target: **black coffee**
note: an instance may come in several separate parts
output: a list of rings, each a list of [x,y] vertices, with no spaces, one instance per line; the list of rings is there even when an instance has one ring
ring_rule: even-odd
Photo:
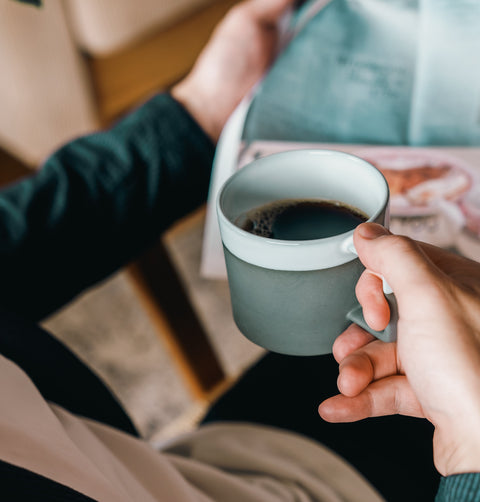
[[[252,209],[246,214],[241,216],[236,222],[237,226],[253,234],[269,238],[283,240],[309,240],[329,237],[343,233],[353,229],[368,218],[363,212],[356,208],[335,201],[308,199],[283,199]]]

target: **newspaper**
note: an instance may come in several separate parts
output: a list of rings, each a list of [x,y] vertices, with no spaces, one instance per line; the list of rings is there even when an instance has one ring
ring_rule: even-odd
[[[283,21],[281,52],[269,72],[235,111],[224,129],[217,148],[210,191],[200,273],[207,277],[225,278],[226,274],[215,209],[215,201],[221,186],[235,171],[253,159],[279,151],[302,148],[326,148],[350,152],[365,158],[385,172],[392,194],[392,231],[455,250],[480,261],[480,187],[480,104],[480,66],[474,63],[480,48],[480,1],[469,0],[311,0]]]
[[[480,3],[476,0],[421,0],[419,40],[417,52],[417,60],[414,95],[412,101],[410,129],[410,144],[419,144],[480,145],[480,65],[475,64],[480,50]]]

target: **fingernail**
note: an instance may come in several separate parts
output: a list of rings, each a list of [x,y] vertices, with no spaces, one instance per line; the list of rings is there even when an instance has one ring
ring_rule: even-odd
[[[357,228],[357,232],[362,238],[372,240],[377,238],[381,236],[388,235],[389,233],[387,229],[380,225],[376,223],[366,223],[361,225]]]

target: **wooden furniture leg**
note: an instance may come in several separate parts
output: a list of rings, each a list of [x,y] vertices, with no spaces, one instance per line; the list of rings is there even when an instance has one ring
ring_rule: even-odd
[[[159,331],[193,396],[201,400],[209,400],[221,384],[225,383],[226,377],[207,336],[192,306],[164,243],[160,240],[154,247],[149,250],[130,267],[138,291],[152,319],[159,326]]]

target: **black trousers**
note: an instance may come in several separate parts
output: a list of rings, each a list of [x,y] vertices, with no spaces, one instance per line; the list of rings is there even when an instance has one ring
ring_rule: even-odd
[[[269,425],[297,432],[316,440],[343,457],[359,471],[389,501],[433,501],[438,488],[440,477],[433,464],[432,448],[433,426],[426,420],[400,416],[379,417],[353,423],[333,424],[323,421],[317,413],[318,405],[325,399],[338,393],[336,385],[338,366],[332,355],[309,357],[288,356],[270,353],[245,373],[239,382],[213,405],[204,419],[204,423],[219,421],[244,421]]]
[[[297,432],[321,442],[342,456],[360,471],[388,501],[425,501],[434,500],[440,477],[434,468],[432,458],[432,427],[427,421],[399,416],[375,418],[351,424],[328,424],[317,415],[317,406],[323,399],[336,393],[337,365],[331,355],[312,357],[294,357],[275,354],[268,354],[249,370],[238,383],[213,405],[203,422],[226,421],[244,421],[275,426]],[[0,314],[0,353],[17,363],[30,377],[45,398],[64,407],[72,412],[110,425],[137,436],[137,431],[118,401],[100,379],[67,348],[47,332],[34,324],[8,314]]]

